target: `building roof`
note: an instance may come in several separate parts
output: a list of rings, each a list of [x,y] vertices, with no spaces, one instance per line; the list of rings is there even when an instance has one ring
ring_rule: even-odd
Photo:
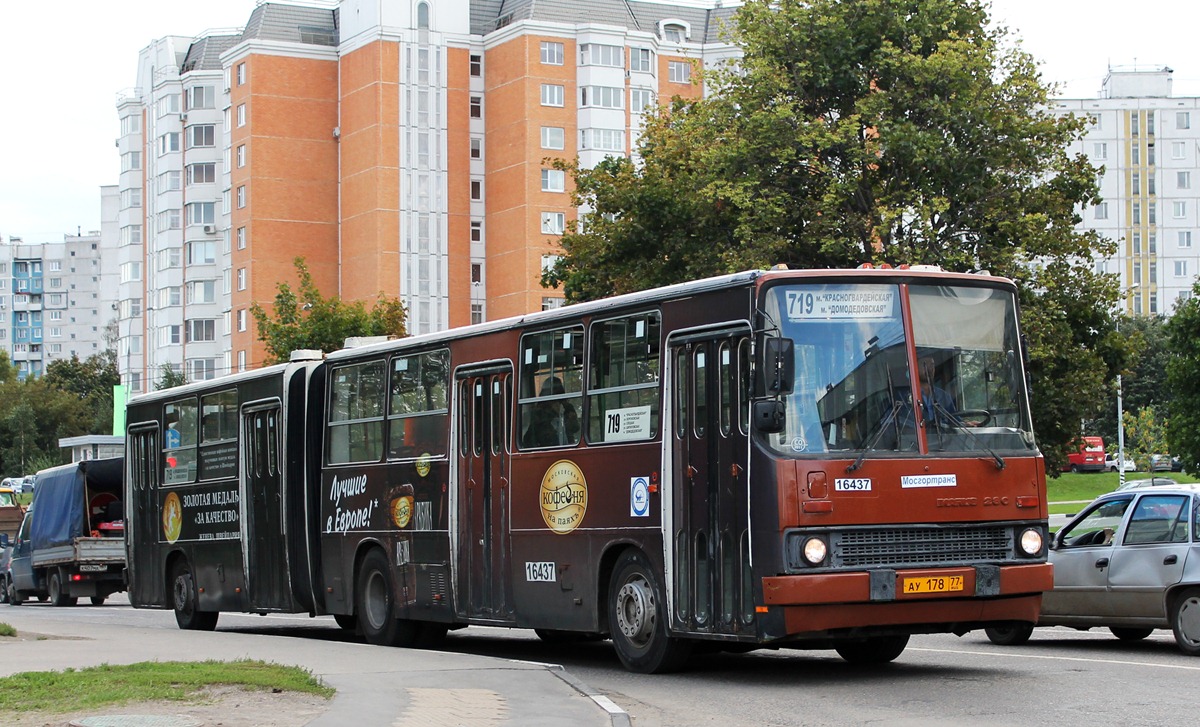
[[[721,25],[737,12],[737,7],[702,8],[636,0],[474,0],[471,4],[471,33],[479,35],[486,35],[500,28],[521,20],[534,20],[575,24],[583,22],[623,26],[646,32],[657,33],[659,21],[670,19],[682,20],[690,24],[693,42],[711,43],[722,40]]]
[[[242,41],[253,39],[300,43],[304,44],[336,47],[338,43],[338,27],[336,11],[329,9],[273,3],[264,3],[254,9],[240,39]]]
[[[190,45],[180,68],[180,74],[198,70],[212,70],[219,71],[223,68],[219,59],[219,55],[240,41],[240,35],[210,35],[198,39]]]

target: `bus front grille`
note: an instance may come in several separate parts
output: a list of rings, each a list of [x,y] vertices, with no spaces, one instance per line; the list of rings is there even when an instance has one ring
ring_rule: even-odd
[[[971,525],[893,526],[852,528],[820,531],[805,530],[788,532],[785,550],[790,570],[813,570],[802,559],[803,542],[812,535],[826,537],[829,545],[829,559],[825,568],[836,569],[892,568],[938,566],[1007,562],[1018,560],[1015,552],[1014,528],[1012,524]]]

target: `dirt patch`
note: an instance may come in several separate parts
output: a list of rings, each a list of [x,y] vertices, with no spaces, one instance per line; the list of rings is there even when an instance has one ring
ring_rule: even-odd
[[[314,695],[296,692],[273,692],[245,689],[233,686],[215,686],[203,690],[192,702],[171,701],[141,702],[97,708],[68,714],[30,713],[5,715],[4,724],[13,727],[69,727],[71,721],[88,717],[127,715],[181,716],[209,727],[292,727],[305,724],[321,715],[329,708],[330,700]]]

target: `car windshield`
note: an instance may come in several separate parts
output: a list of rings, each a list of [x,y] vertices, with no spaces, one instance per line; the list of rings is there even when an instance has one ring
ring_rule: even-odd
[[[1015,306],[1011,295],[998,288],[908,284],[913,339],[903,326],[902,286],[860,283],[782,284],[768,289],[764,312],[779,325],[779,334],[794,341],[795,375],[793,392],[787,397],[785,431],[767,436],[768,443],[779,453],[798,455],[843,451],[917,452],[916,426],[924,425],[929,452],[1029,451],[1034,447],[1018,350]],[[916,359],[917,375],[912,377],[910,361]],[[915,377],[919,395],[911,393]]]

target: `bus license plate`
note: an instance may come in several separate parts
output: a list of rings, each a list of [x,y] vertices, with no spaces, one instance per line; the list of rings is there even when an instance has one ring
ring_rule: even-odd
[[[943,576],[939,577],[927,577],[905,578],[903,589],[905,594],[918,594],[952,592],[962,591],[964,589],[963,576]]]

